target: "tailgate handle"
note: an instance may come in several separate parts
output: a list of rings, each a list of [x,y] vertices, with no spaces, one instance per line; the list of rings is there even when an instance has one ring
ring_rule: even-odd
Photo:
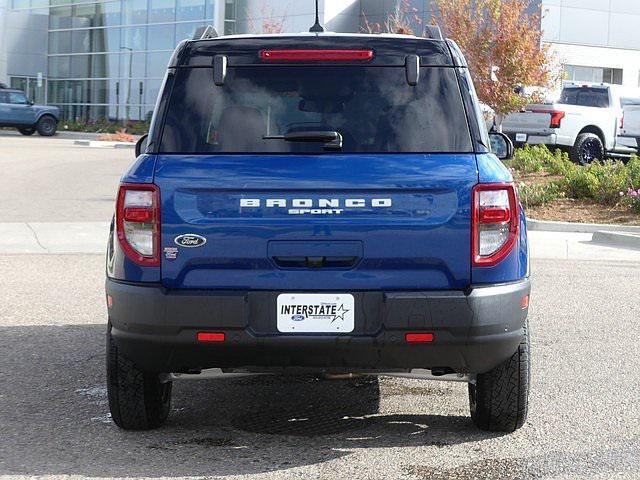
[[[278,267],[285,268],[350,268],[356,265],[363,256],[363,246],[361,241],[270,241],[268,247],[268,255]]]
[[[342,257],[332,257],[320,256],[322,257],[310,256],[297,257],[295,256],[276,256],[272,258],[278,266],[284,268],[309,268],[313,269],[326,268],[349,268],[354,266],[357,262],[359,257],[354,256]]]

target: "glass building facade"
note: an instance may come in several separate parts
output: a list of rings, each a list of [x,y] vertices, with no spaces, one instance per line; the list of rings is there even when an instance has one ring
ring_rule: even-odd
[[[27,91],[34,100],[59,106],[65,119],[81,121],[120,120],[144,121],[149,119],[171,54],[176,44],[184,38],[191,38],[198,27],[214,23],[218,11],[215,5],[221,0],[109,0],[97,2],[70,0],[12,0],[12,10],[48,10],[47,70],[44,79],[12,77],[11,84]],[[224,22],[225,29],[231,29],[233,19],[225,15]],[[222,0],[231,12],[235,2]]]

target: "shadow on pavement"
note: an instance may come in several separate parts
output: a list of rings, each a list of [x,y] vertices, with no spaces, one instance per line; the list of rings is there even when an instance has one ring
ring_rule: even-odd
[[[379,414],[380,387],[377,379],[371,377],[352,380],[322,380],[306,377],[283,377],[261,376],[175,383],[173,410],[166,427],[150,432],[122,432],[109,419],[104,376],[104,325],[54,327],[0,327],[0,356],[3,360],[0,372],[0,420],[3,452],[0,456],[0,474],[108,476],[167,476],[226,475],[268,472],[319,463],[347,455],[354,449],[434,445],[443,447],[492,437],[476,430],[466,416]],[[425,381],[425,387],[413,388],[412,394],[428,405],[430,396],[441,395],[441,390],[433,389]]]

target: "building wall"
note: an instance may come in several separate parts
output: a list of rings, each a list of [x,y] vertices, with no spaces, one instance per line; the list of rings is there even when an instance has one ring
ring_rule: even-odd
[[[11,0],[0,0],[0,82],[4,83],[8,83],[7,66],[7,51],[5,47],[6,43],[5,39],[6,33],[6,28],[7,2]]]
[[[8,74],[15,75],[35,75],[39,72],[45,74],[47,65],[48,27],[48,11],[39,9],[28,11],[14,11],[8,10],[5,14],[4,37],[4,45],[3,49],[6,53]]]
[[[6,83],[25,90],[34,100],[60,106],[65,118],[73,120],[88,120],[115,119],[144,120],[150,115],[165,72],[167,63],[176,44],[183,38],[191,38],[196,28],[209,24],[222,28],[225,5],[230,0],[105,0],[92,3],[86,0],[52,1],[50,8],[31,8],[45,4],[47,0],[0,0],[5,6],[0,20],[4,19],[4,26],[1,30],[0,59],[6,58]],[[44,78],[42,82],[37,81],[39,71]]]
[[[315,23],[315,6],[313,0],[238,0],[236,14],[236,31],[226,33],[275,33],[268,30],[270,25],[282,26],[282,32],[292,33],[305,32]],[[360,0],[319,0],[319,13],[320,21],[327,30],[338,32],[355,32],[359,30],[360,20]]]
[[[553,46],[560,64],[582,67],[597,67],[603,69],[622,69],[622,84],[632,87],[638,87],[640,78],[640,1],[636,0],[542,0],[542,28],[544,41]]]

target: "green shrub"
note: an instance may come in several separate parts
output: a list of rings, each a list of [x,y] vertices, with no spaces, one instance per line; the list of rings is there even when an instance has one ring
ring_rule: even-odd
[[[522,174],[535,173],[544,171],[553,175],[564,175],[566,171],[576,166],[569,160],[568,154],[558,149],[552,152],[544,145],[525,145],[524,147],[515,151],[514,157],[507,165]]]
[[[525,145],[523,148],[516,150],[514,156],[509,165],[511,167],[520,173],[524,174],[541,172],[543,169],[543,156],[549,153],[548,149],[546,147],[540,148],[542,146],[533,146]]]
[[[628,172],[630,188],[634,189],[640,189],[640,157],[633,155],[626,165]]]
[[[600,203],[611,204],[616,204],[619,200],[619,192],[629,187],[629,172],[625,164],[619,161],[614,161],[608,160],[602,163],[594,162],[585,168],[596,178],[595,189],[591,193],[592,198]]]
[[[584,167],[578,167],[578,168],[568,170],[561,181],[562,188],[568,197],[579,199],[588,199],[592,198],[592,192],[597,191],[597,178]]]
[[[70,131],[74,131],[100,133],[116,133],[123,128],[126,128],[127,133],[134,134],[143,134],[148,132],[149,128],[149,124],[145,122],[129,122],[123,127],[122,123],[110,121],[107,119],[97,119],[99,120],[81,121],[67,121],[63,122],[64,129]]]
[[[550,151],[548,156],[544,157],[544,170],[551,175],[561,175],[563,176],[575,169],[580,167],[569,159],[569,154],[558,149],[556,149],[552,154]]]
[[[559,180],[546,184],[520,184],[520,195],[525,208],[548,203],[560,197],[593,200],[601,204],[612,205],[620,203],[628,205],[636,211],[640,212],[640,157],[633,156],[626,164],[619,161],[608,160],[601,162],[596,161],[586,166],[581,166],[570,161],[568,154],[558,150],[552,153],[543,145],[525,147],[516,151],[513,160],[507,165],[520,174],[544,173],[559,177]]]
[[[531,184],[521,183],[518,188],[519,196],[524,207],[527,208],[546,204],[564,196],[564,192],[562,186],[556,182],[552,182],[547,184]]]

